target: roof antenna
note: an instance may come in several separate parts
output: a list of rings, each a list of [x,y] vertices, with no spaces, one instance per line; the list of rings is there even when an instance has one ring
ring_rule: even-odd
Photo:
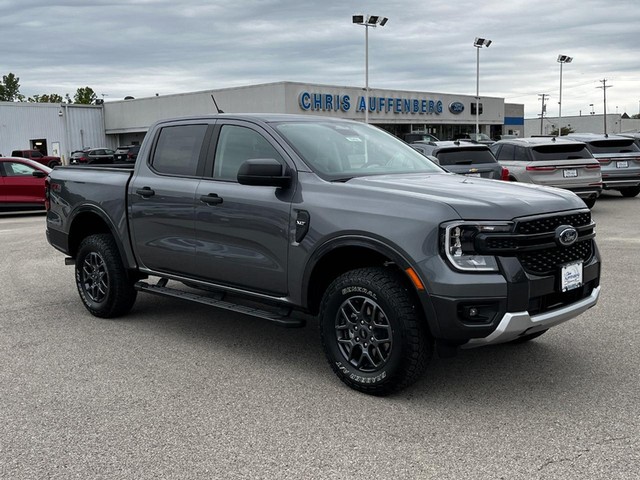
[[[221,114],[224,113],[218,106],[213,94],[211,94],[211,98],[212,98],[214,104],[217,111],[217,113]]]

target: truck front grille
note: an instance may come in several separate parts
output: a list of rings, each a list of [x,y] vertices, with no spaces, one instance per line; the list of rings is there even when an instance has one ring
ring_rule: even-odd
[[[525,253],[517,256],[525,271],[539,275],[549,274],[555,272],[560,265],[581,260],[586,263],[592,257],[592,240],[586,240],[567,247],[561,248],[560,247]]]
[[[591,214],[589,210],[581,210],[573,213],[565,214],[547,215],[514,219],[515,226],[513,233],[500,233],[479,235],[476,241],[476,247],[479,252],[498,256],[517,257],[526,272],[537,275],[546,275],[556,273],[562,264],[578,261],[589,262],[594,254],[593,239],[595,235],[595,225],[591,219]],[[573,226],[578,232],[578,237],[575,243],[569,246],[561,246],[556,241],[556,229],[564,225]]]

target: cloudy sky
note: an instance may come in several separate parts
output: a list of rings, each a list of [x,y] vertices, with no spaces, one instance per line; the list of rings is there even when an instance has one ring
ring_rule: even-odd
[[[637,0],[486,1],[388,0],[324,0],[320,2],[293,0],[0,0],[0,76],[12,72],[19,78],[23,96],[48,93],[74,94],[78,87],[89,86],[107,101],[119,100],[125,96],[144,97],[271,82],[291,81],[350,86],[364,85],[364,27],[351,24],[352,14],[377,14],[390,18],[385,27],[369,30],[370,87],[379,88],[474,95],[476,86],[476,49],[472,46],[475,36],[491,39],[493,44],[480,52],[480,95],[503,97],[508,102],[524,104],[527,119],[540,113],[539,93],[549,94],[548,115],[557,116],[560,70],[556,59],[560,53],[574,57],[574,62],[563,67],[562,116],[588,114],[592,103],[596,113],[603,113],[603,79],[607,79],[607,113],[640,113],[640,5]]]

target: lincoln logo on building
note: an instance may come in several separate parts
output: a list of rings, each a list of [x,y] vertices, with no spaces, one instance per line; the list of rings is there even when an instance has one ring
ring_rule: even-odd
[[[389,97],[369,96],[368,101],[369,112],[378,113],[388,113],[392,112],[398,114],[402,113],[417,114],[433,114],[440,115],[443,111],[443,103],[441,100],[417,99],[398,97]],[[356,112],[364,112],[367,106],[367,102],[364,96],[359,96],[353,105],[350,95],[331,94],[321,93],[312,93],[304,91],[299,94],[299,104],[301,109],[307,111],[349,111],[353,106]]]

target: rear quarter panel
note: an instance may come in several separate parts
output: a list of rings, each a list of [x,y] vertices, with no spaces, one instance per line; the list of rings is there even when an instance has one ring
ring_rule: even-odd
[[[97,215],[108,226],[115,238],[121,251],[125,265],[135,267],[135,260],[130,241],[127,214],[127,186],[133,170],[129,169],[98,167],[71,166],[57,168],[49,174],[51,204],[46,220],[50,243],[54,239],[67,239],[67,245],[53,244],[56,248],[69,254],[69,235],[76,226],[75,221],[80,221],[80,216],[88,214]]]

